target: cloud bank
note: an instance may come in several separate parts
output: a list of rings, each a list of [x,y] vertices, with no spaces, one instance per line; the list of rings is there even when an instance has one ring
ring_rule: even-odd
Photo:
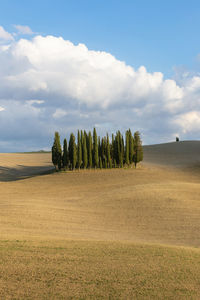
[[[0,151],[14,151],[31,150],[51,147],[54,130],[59,130],[62,136],[69,136],[70,132],[79,128],[90,129],[96,126],[100,134],[110,133],[118,129],[124,130],[130,127],[133,131],[140,130],[145,143],[157,143],[175,140],[175,136],[179,135],[181,139],[200,139],[200,76],[186,76],[179,86],[176,81],[171,79],[166,80],[161,72],[149,73],[143,65],[137,70],[123,62],[118,60],[109,53],[89,50],[84,44],[75,45],[61,37],[47,36],[35,36],[32,40],[22,39],[4,44],[0,46],[0,130]]]

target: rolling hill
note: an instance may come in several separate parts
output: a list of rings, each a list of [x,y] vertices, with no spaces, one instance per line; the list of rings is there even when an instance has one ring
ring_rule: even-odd
[[[200,261],[200,172],[199,168],[200,154],[200,142],[191,141],[148,146],[144,147],[144,162],[136,168],[80,171],[43,174],[52,170],[50,153],[30,154],[0,154],[0,188],[1,192],[0,205],[0,249],[1,253],[0,288],[0,299],[45,299],[49,298],[58,299],[110,299],[200,299],[199,282],[200,275],[198,266]]]

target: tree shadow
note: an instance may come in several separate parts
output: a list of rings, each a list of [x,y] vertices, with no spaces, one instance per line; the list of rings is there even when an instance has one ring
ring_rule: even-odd
[[[21,180],[26,179],[33,177],[38,176],[49,174],[54,172],[54,170],[55,170],[53,166],[31,166],[17,165],[15,168],[11,167],[4,167],[0,166],[0,182],[5,182]]]

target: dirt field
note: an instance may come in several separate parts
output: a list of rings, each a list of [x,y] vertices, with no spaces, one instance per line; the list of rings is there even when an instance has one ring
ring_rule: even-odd
[[[60,173],[48,173],[52,171],[51,154],[0,154],[0,231],[2,266],[0,277],[0,298],[6,299],[49,299],[50,295],[54,295],[51,299],[93,299],[97,298],[114,299],[130,299],[134,296],[140,299],[200,299],[200,282],[196,266],[200,261],[200,173],[198,165],[200,158],[200,142],[181,142],[169,144],[144,147],[145,161],[138,169],[91,170]],[[21,272],[33,273],[27,279],[21,276]],[[37,290],[46,288],[44,293]],[[58,275],[52,274],[54,268]],[[20,284],[24,287],[19,291]]]

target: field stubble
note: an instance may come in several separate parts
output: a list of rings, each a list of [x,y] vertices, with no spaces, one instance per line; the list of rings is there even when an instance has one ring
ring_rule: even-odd
[[[4,166],[1,162],[0,186],[1,192],[0,209],[1,255],[1,267],[0,295],[4,300],[6,295],[11,299],[16,295],[16,299],[27,298],[48,299],[52,295],[52,299],[73,298],[107,298],[130,298],[134,296],[141,299],[149,297],[159,299],[174,297],[178,299],[198,299],[200,295],[198,287],[200,277],[196,266],[199,266],[200,254],[199,250],[200,242],[200,194],[199,173],[192,172],[192,168],[185,170],[151,164],[144,164],[137,169],[92,170],[50,174],[39,176],[35,176],[38,171],[45,172],[50,170],[50,154],[18,154],[14,159],[14,154],[10,154],[6,167],[5,155],[0,155],[1,161],[4,157]],[[185,249],[177,246],[197,247]],[[23,286],[21,291],[18,286]],[[26,177],[30,178],[19,180]]]

